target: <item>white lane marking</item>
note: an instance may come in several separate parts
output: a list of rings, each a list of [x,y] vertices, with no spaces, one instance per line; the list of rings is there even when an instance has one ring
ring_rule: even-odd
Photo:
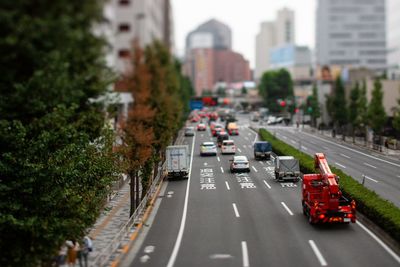
[[[248,137],[244,137],[245,140],[248,140]]]
[[[366,176],[365,177],[365,178],[370,180],[376,183],[378,183],[378,181],[370,177]]]
[[[220,158],[218,156],[217,158],[218,162],[220,162]]]
[[[396,176],[400,178],[400,175]]]
[[[343,168],[345,168],[347,167],[339,163],[335,162],[335,164]]]
[[[258,171],[253,165],[252,167],[255,172],[259,172]]]
[[[231,204],[233,205],[234,213],[235,211],[235,215],[238,219],[240,217],[237,207],[235,203]]]
[[[213,254],[208,257],[211,259],[228,259],[233,258],[233,256],[229,254]]]
[[[204,162],[204,166],[207,166],[209,164],[206,162]]]
[[[258,135],[258,133],[255,134],[255,138],[253,142],[253,143],[257,141]]]
[[[347,158],[347,159],[351,159],[352,158],[344,154],[340,154],[341,156]]]
[[[268,181],[263,180],[263,181],[268,188],[271,189],[271,186],[266,182]]]
[[[219,168],[221,168],[221,172],[224,173],[224,170],[222,166]]]
[[[301,149],[308,150],[308,148],[304,146],[301,147],[303,148]]]
[[[263,161],[259,161],[260,164],[264,165],[264,162]]]
[[[337,146],[348,150],[359,154],[385,163],[398,167],[400,167],[400,164],[398,164],[384,160],[380,158],[375,157],[364,153],[348,147],[338,144],[335,143],[321,138],[307,133],[303,132],[303,134],[307,135],[320,140]]]
[[[237,148],[237,149],[241,154],[242,150],[241,152],[240,148]]]
[[[155,246],[154,246],[148,245],[150,246],[146,246],[144,249],[144,253],[149,253],[147,254],[154,252],[155,248]]]
[[[243,267],[247,267],[251,266],[249,264],[249,258],[248,254],[247,243],[244,241],[241,242],[242,251],[243,263]]]
[[[195,138],[193,138],[192,143],[191,159],[190,164],[190,168],[187,183],[185,199],[183,212],[180,227],[174,247],[170,257],[168,261],[167,267],[173,267],[175,263],[180,247],[182,239],[186,221],[187,215],[187,211],[189,195],[190,191],[189,192],[190,186],[191,176],[194,151],[194,144]]]
[[[325,150],[329,150],[329,148],[325,146],[323,146],[321,147]]]
[[[227,181],[225,181],[225,183],[228,191],[229,189],[230,191],[230,187]]]
[[[377,167],[370,164],[364,162],[363,164],[372,168],[376,169]]]
[[[251,133],[249,131],[248,136],[251,136]]]
[[[140,262],[142,263],[146,263],[150,258],[150,256],[146,254],[147,255],[145,255],[141,257],[140,258]]]
[[[356,225],[357,224],[366,232],[387,252],[400,264],[400,259],[399,255],[398,255],[390,248],[378,237],[365,226],[360,222],[358,221],[356,221]]]
[[[201,134],[201,137],[204,137],[204,134]]]
[[[323,266],[327,266],[327,263],[323,256],[316,245],[313,240],[309,240],[309,243],[311,247],[318,259],[322,267]]]
[[[246,148],[246,145],[243,145],[244,148]]]
[[[292,217],[294,214],[292,212],[287,206],[284,202],[281,202],[281,203],[283,206]]]
[[[291,143],[295,144],[297,143],[293,140],[290,140]]]
[[[285,136],[282,136],[283,139],[289,139]]]

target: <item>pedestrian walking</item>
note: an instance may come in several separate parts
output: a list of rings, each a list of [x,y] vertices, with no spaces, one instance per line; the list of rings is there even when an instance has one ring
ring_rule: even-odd
[[[74,240],[70,241],[67,241],[68,250],[67,253],[67,260],[68,266],[73,267],[75,266],[78,252],[80,249],[79,243]]]
[[[89,236],[85,236],[82,241],[82,245],[80,250],[79,259],[79,263],[80,267],[88,267],[88,256],[91,251],[93,251],[93,248],[92,241]]]
[[[61,247],[58,254],[56,261],[56,266],[59,267],[63,266],[66,262],[68,248],[65,242]]]

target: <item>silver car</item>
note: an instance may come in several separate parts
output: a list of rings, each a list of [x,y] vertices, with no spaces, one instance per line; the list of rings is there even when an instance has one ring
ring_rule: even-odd
[[[214,142],[203,142],[200,147],[200,155],[203,156],[208,155],[212,155],[216,156],[217,154],[217,147]]]
[[[235,172],[250,172],[250,169],[249,162],[246,156],[234,156],[232,160],[231,158],[230,170],[232,173]]]

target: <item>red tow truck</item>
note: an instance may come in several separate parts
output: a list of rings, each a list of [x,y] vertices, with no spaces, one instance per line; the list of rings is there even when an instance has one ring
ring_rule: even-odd
[[[306,174],[303,176],[302,191],[302,200],[303,212],[308,218],[310,224],[323,223],[356,223],[356,204],[354,200],[350,201],[343,196],[338,184],[339,180],[338,176],[332,173],[330,169],[324,154],[322,153],[316,153],[314,159],[315,169],[319,170],[320,174]]]

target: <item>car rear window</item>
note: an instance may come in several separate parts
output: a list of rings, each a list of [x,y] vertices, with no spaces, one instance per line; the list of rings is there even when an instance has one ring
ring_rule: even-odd
[[[223,145],[228,146],[234,145],[234,142],[232,141],[225,141],[224,140]]]

